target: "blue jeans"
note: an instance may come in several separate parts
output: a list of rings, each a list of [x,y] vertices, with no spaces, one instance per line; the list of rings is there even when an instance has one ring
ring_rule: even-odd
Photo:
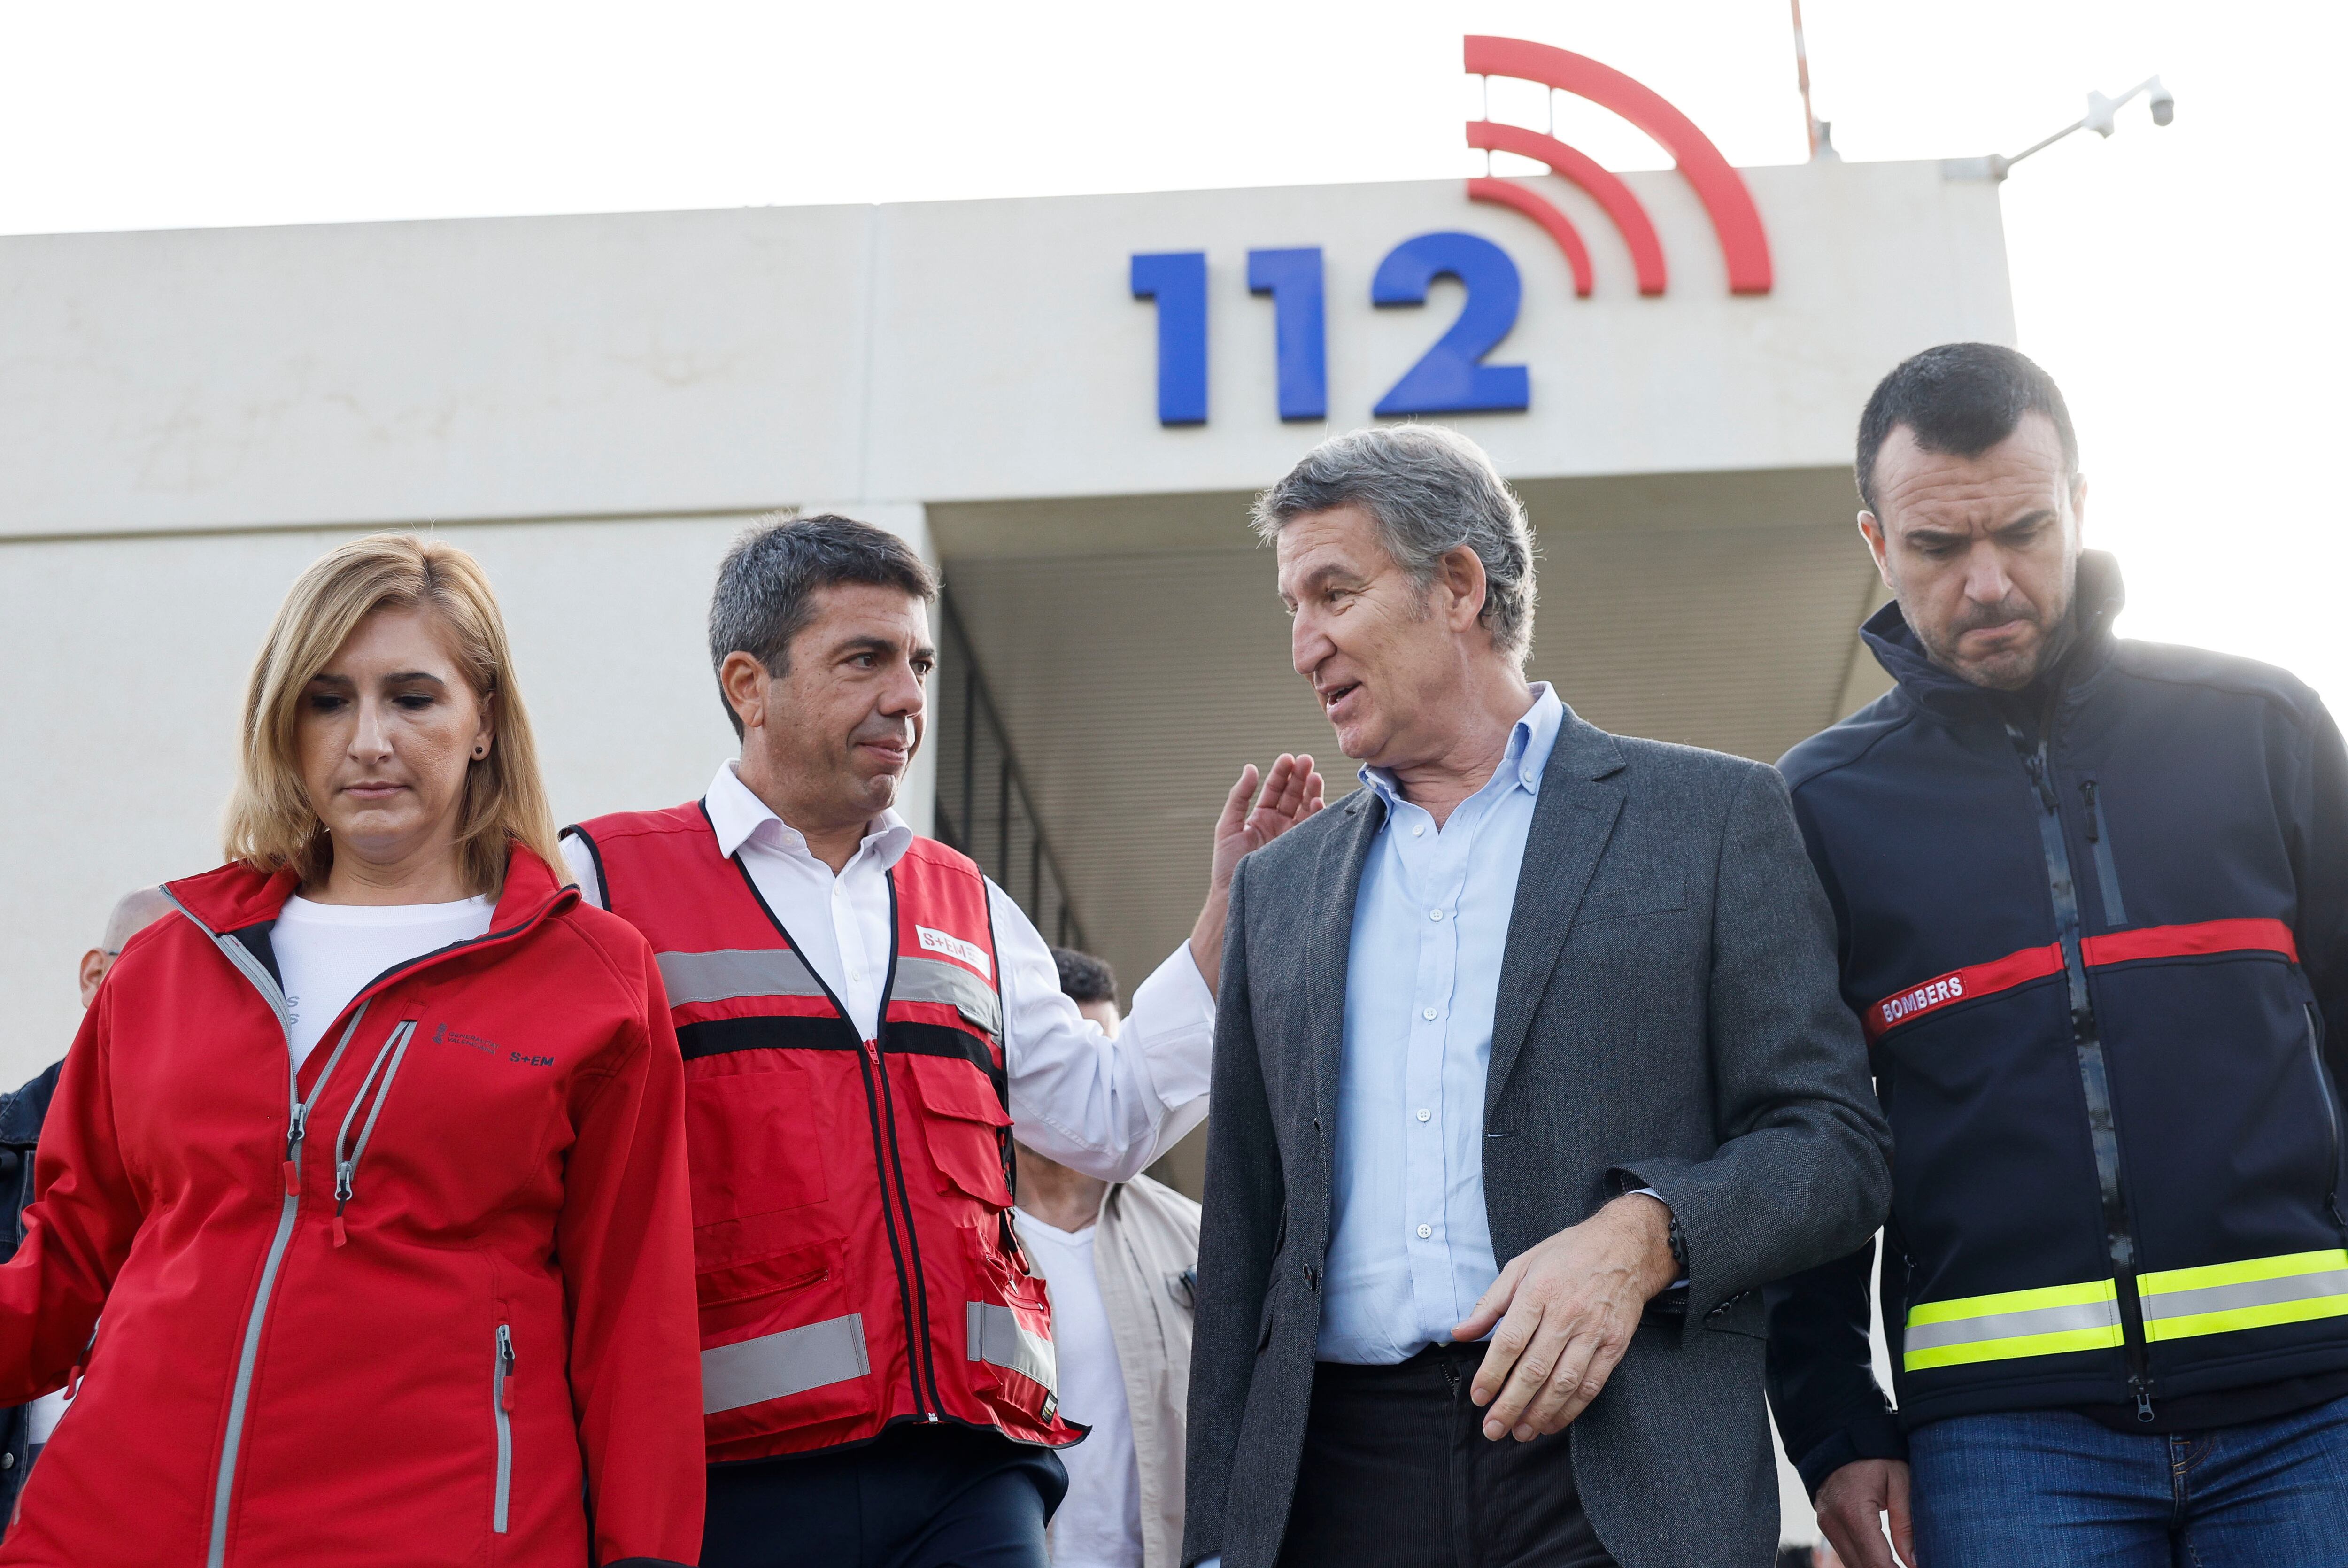
[[[1917,1551],[1925,1568],[2348,1568],[2348,1398],[2273,1419],[2172,1436],[2121,1434],[2074,1411],[2050,1410],[1954,1418],[1925,1425],[1910,1435]]]

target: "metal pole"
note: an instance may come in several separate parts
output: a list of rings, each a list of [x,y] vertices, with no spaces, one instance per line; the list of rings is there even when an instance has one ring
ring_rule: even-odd
[[[1799,0],[1791,0],[1792,17],[1797,67],[1797,79],[1804,112],[1809,157],[1815,161],[1818,153],[1818,122],[1812,108],[1810,82],[1807,61],[1806,43]]]

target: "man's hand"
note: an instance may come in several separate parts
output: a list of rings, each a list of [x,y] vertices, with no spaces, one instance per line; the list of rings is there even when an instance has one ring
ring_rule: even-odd
[[[1258,795],[1259,771],[1253,764],[1246,765],[1228,797],[1214,829],[1210,892],[1189,939],[1192,959],[1211,991],[1218,987],[1231,882],[1241,859],[1323,808],[1324,782],[1310,755],[1282,755],[1276,759]]]
[[[1452,1331],[1455,1341],[1470,1342],[1499,1325],[1470,1387],[1477,1406],[1489,1406],[1483,1434],[1494,1441],[1510,1433],[1520,1442],[1563,1429],[1597,1397],[1627,1347],[1644,1305],[1678,1277],[1669,1244],[1670,1211],[1659,1200],[1632,1193],[1613,1200],[1588,1220],[1553,1236],[1510,1261],[1468,1317]]]
[[[1821,1531],[1841,1562],[1849,1568],[1918,1568],[1910,1504],[1910,1466],[1901,1460],[1862,1459],[1833,1470],[1817,1495],[1817,1513]],[[1883,1516],[1890,1514],[1890,1544],[1886,1540]]]

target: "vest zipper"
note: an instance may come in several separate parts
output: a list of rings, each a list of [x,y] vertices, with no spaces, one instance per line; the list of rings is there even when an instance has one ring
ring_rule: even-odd
[[[2114,1273],[2130,1389],[2140,1422],[2153,1420],[2152,1391],[2136,1274],[2137,1261],[2120,1164],[2120,1152],[2105,1055],[2088,989],[2082,952],[2078,903],[2049,756],[2047,734],[2052,728],[2054,700],[2034,740],[2008,719],[2004,726],[2042,808],[2038,826],[2067,983],[2072,1039],[2085,1103],[2098,1182],[2107,1255]]]
[[[334,1146],[335,1205],[331,1224],[333,1245],[337,1249],[347,1243],[343,1213],[353,1194],[355,1174],[387,1096],[392,1082],[417,1026],[416,1020],[405,1020],[396,1026],[378,1050],[358,1088],[337,1131]],[[345,1158],[345,1143],[362,1106],[370,1106],[356,1143]]]
[[[890,1164],[893,1167],[897,1197],[905,1216],[908,1247],[913,1272],[913,1300],[920,1330],[915,1367],[917,1377],[925,1375],[932,1402],[942,1415],[946,1405],[937,1387],[925,1283],[919,1245],[918,1230],[905,1187],[903,1162],[896,1131],[892,1087],[881,1058],[884,1053],[876,1040],[873,1059],[881,1088],[883,1119],[888,1131]],[[884,991],[881,1033],[886,1034],[886,995]],[[888,1192],[883,1189],[884,1208],[888,1201]]]
[[[884,1223],[899,1282],[901,1305],[907,1335],[908,1368],[917,1412],[934,1421],[937,1418],[924,1401],[922,1385],[921,1337],[917,1327],[911,1284],[907,1273],[904,1244],[900,1242],[897,1210],[891,1201],[888,1165],[888,1149],[881,1125],[881,1099],[873,1080],[883,1070],[876,1040],[860,1042],[859,1058],[867,1100]]]
[[[516,1359],[510,1324],[499,1323],[495,1335],[493,1404],[497,1442],[497,1452],[492,1532],[499,1534],[508,1533],[513,1452],[510,1418],[513,1408],[512,1382]]]

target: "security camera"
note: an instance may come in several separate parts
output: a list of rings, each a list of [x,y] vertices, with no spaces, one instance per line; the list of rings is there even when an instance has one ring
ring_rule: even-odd
[[[2150,85],[2148,105],[2153,122],[2157,126],[2168,126],[2173,122],[2175,108],[2175,97],[2155,77]]]

